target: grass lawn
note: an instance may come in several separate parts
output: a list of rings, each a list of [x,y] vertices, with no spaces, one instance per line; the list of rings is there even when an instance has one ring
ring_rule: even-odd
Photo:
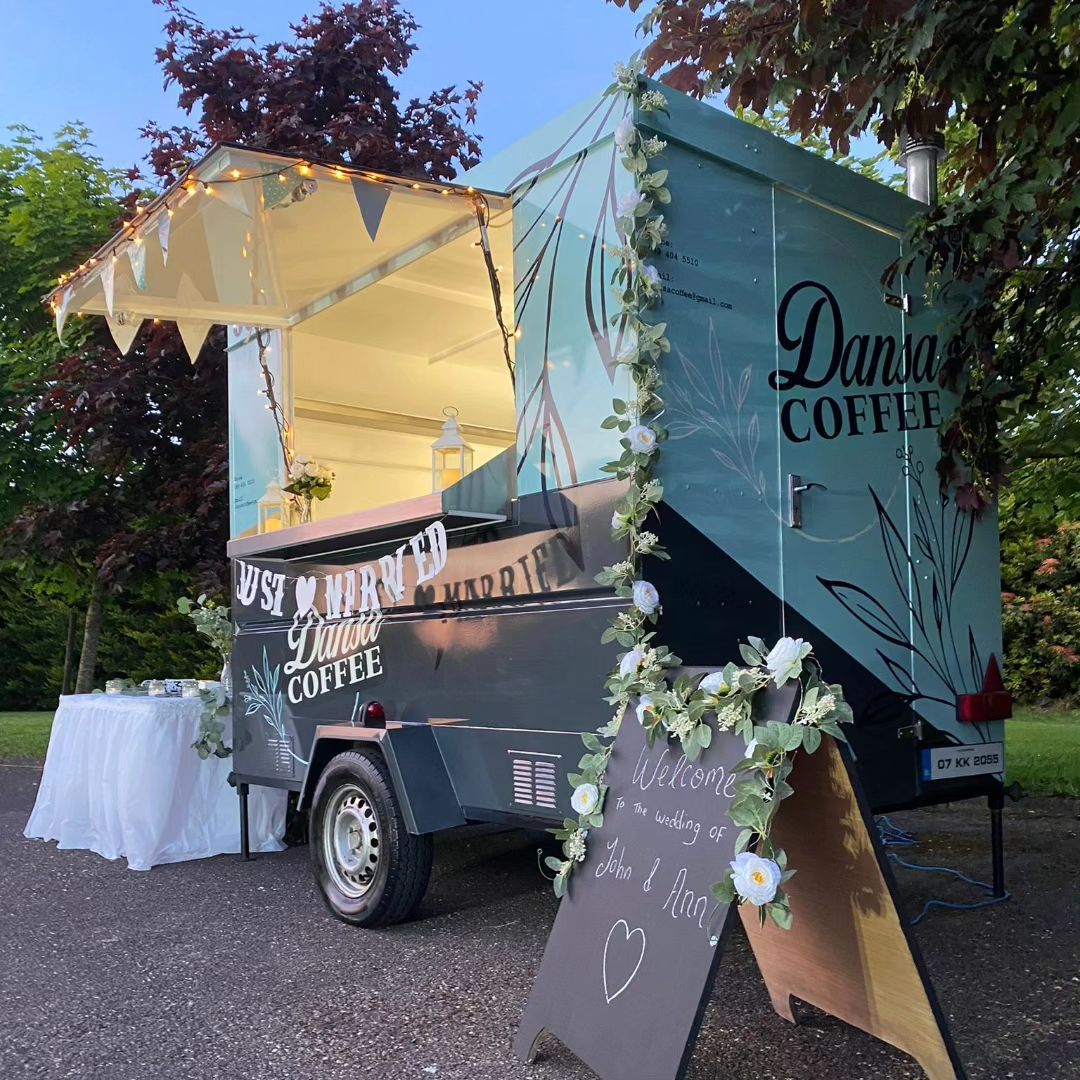
[[[53,714],[50,710],[40,712],[0,712],[0,760],[7,758],[32,758],[43,759],[47,749]]]
[[[1080,710],[1042,709],[1023,706],[1017,708],[1014,718],[1005,723],[1007,782],[1019,781],[1026,793],[1080,796]]]

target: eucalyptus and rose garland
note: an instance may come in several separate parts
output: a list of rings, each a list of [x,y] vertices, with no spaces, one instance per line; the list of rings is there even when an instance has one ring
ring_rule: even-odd
[[[570,780],[577,819],[567,818],[555,835],[562,840],[563,858],[548,856],[556,896],[564,896],[573,868],[585,859],[588,831],[602,826],[606,787],[604,779],[615,735],[628,711],[644,726],[650,747],[657,738],[677,739],[688,759],[694,760],[711,744],[713,728],[742,735],[747,745],[728,815],[739,829],[734,860],[712,892],[719,902],[751,903],[781,927],[791,926],[792,914],[782,885],[795,871],[787,866],[786,854],[771,842],[771,828],[779,803],[794,792],[788,781],[796,750],[816,751],[824,733],[843,740],[839,724],[851,721],[851,712],[839,686],[824,684],[808,643],[784,637],[770,649],[757,637],[740,646],[744,667],[733,664],[704,676],[680,675],[670,682],[666,672],[682,662],[655,639],[654,626],[662,609],[659,593],[640,573],[642,557],[669,558],[655,533],[646,527],[663,495],[663,484],[654,476],[660,446],[667,435],[659,422],[663,409],[659,360],[670,349],[665,322],[648,323],[644,314],[662,298],[659,272],[645,260],[659,251],[666,237],[665,217],[656,208],[671,202],[667,170],[653,166],[667,144],[655,136],[646,137],[634,124],[635,113],[666,112],[664,93],[644,86],[642,61],[637,55],[626,65],[617,65],[609,95],[624,95],[629,105],[613,136],[624,166],[634,177],[634,191],[620,199],[616,213],[621,246],[610,250],[620,261],[612,277],[621,304],[611,323],[621,326],[625,342],[616,360],[631,372],[635,396],[631,401],[616,400],[602,427],[620,432],[621,455],[602,469],[629,485],[612,518],[613,537],[628,542],[629,556],[596,576],[631,604],[617,615],[601,639],[626,648],[605,684],[615,711],[609,723],[582,736],[586,751]],[[780,687],[793,678],[801,684],[793,721],[755,725],[752,714],[754,696],[771,682]]]

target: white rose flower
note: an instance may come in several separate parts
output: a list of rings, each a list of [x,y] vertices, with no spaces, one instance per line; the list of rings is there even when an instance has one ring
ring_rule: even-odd
[[[294,462],[299,465],[305,465],[309,462],[310,458],[305,455],[296,455],[294,458]]]
[[[657,440],[655,432],[647,426],[638,424],[628,429],[626,436],[630,444],[630,448],[634,453],[647,454],[653,453],[657,445]]]
[[[659,271],[653,265],[642,264],[642,272],[645,279],[653,286],[658,286],[660,281]]]
[[[637,359],[638,347],[636,340],[628,340],[623,345],[616,357],[617,363],[624,365],[632,363]]]
[[[313,462],[308,462],[304,467],[304,475],[311,478],[316,478],[319,474],[319,466]]]
[[[632,218],[644,197],[640,192],[634,191],[627,194],[621,197],[617,205],[616,216],[619,218]]]
[[[653,700],[651,696],[647,694],[642,694],[639,699],[636,708],[636,715],[639,722],[644,727],[646,723],[646,714],[652,711],[653,707]]]
[[[645,655],[646,651],[644,647],[639,645],[632,648],[621,658],[619,668],[619,674],[624,677],[629,674],[636,673]]]
[[[756,738],[751,738],[746,747],[744,758],[748,760],[753,757],[757,747],[758,742]]]
[[[571,798],[571,804],[574,811],[580,815],[587,815],[592,813],[597,807],[599,800],[599,793],[596,785],[589,783],[584,783],[576,787]]]
[[[622,529],[626,525],[627,521],[626,517],[617,511],[612,514],[611,527],[614,530]]]
[[[802,639],[793,639],[789,637],[782,637],[772,648],[765,660],[765,664],[776,686],[781,687],[790,679],[796,678],[801,674],[803,658],[810,653],[812,647]]]
[[[730,688],[723,678],[723,673],[718,671],[705,676],[699,684],[699,688],[709,694],[715,696],[719,696],[728,692]]]
[[[634,605],[641,611],[648,615],[653,613],[660,607],[660,598],[657,590],[652,584],[644,580],[638,580],[633,583],[632,589]]]
[[[736,891],[741,898],[755,906],[761,906],[774,900],[783,874],[775,861],[744,851],[738,855],[730,864],[733,872],[733,883]]]
[[[614,140],[619,150],[624,153],[628,151],[636,135],[636,129],[631,116],[626,116],[620,121],[615,130],[614,135]]]

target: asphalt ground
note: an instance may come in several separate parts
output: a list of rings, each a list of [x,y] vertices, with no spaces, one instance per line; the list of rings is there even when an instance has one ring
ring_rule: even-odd
[[[21,836],[39,778],[33,767],[0,766],[0,1079],[235,1080],[402,1078],[457,1080],[577,1080],[594,1075],[559,1044],[548,1042],[534,1066],[518,1064],[510,1048],[557,906],[538,873],[534,846],[520,833],[460,834],[439,842],[431,888],[415,922],[379,931],[357,931],[329,917],[315,891],[306,847],[245,862],[230,856],[134,872],[87,852],[65,851]],[[977,913],[934,912],[916,928],[917,937],[970,1078],[1080,1077],[1080,801],[1032,798],[1005,810],[1010,904]],[[806,1006],[798,1007],[801,1023],[793,1027],[774,1014],[740,929],[731,934],[688,1073],[689,1080],[807,1078],[895,1080],[923,1075],[913,1061],[882,1042]],[[919,834],[922,845],[905,853],[912,861],[952,866],[983,880],[989,874],[987,811],[975,803],[895,815],[894,821]],[[904,908],[916,913],[928,897],[970,898],[966,886],[901,870],[897,874]],[[657,1023],[663,1023],[663,994],[657,1000]]]

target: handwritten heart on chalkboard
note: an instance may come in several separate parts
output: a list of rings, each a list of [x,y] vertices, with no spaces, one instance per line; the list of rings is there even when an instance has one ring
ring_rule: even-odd
[[[646,945],[645,931],[640,927],[632,930],[626,920],[620,918],[613,924],[607,936],[603,954],[603,982],[606,1001],[609,1004],[625,991],[636,975],[643,961]],[[628,970],[632,966],[630,973],[620,985],[615,980],[619,972]],[[612,969],[617,973],[614,977],[609,974]],[[621,928],[621,937],[615,933]],[[611,986],[618,986],[612,993]],[[635,943],[640,938],[640,947]]]
[[[298,576],[295,582],[295,588],[297,615],[301,616],[314,609],[314,603],[317,586],[317,579],[314,575],[310,577]]]

